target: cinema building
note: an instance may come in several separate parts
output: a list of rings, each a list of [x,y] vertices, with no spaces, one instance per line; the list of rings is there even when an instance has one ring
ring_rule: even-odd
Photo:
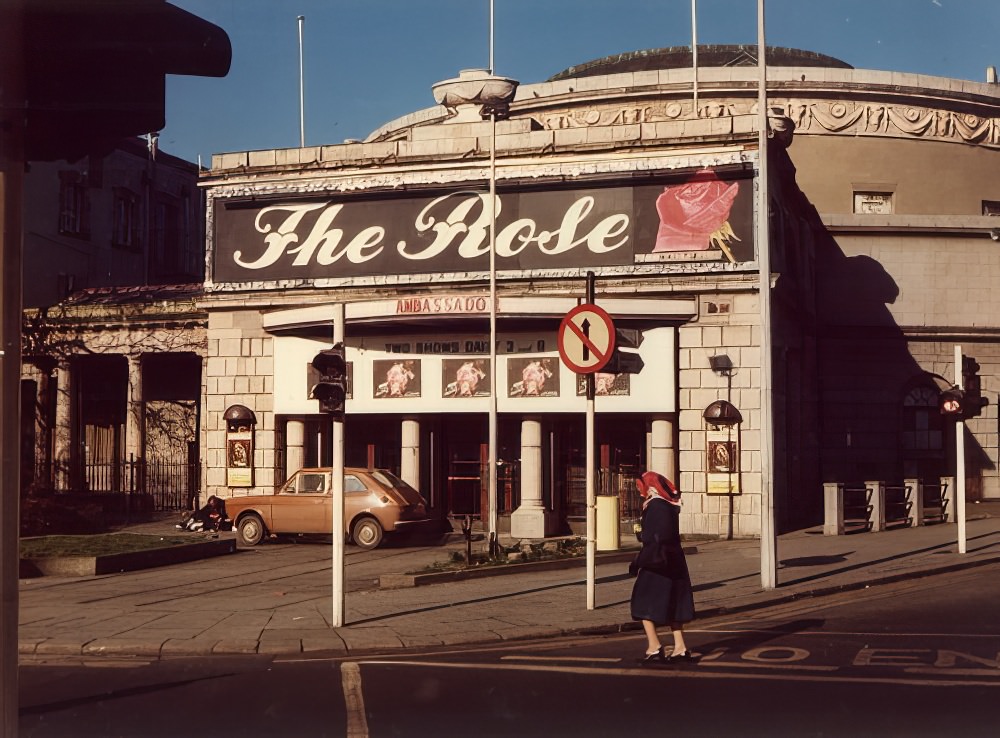
[[[995,85],[853,69],[840,61],[808,52],[774,48],[769,59],[769,319],[762,331],[757,74],[751,48],[703,47],[696,91],[688,49],[665,49],[617,56],[566,70],[545,83],[526,85],[471,70],[433,87],[437,105],[386,124],[361,143],[219,154],[201,182],[207,199],[207,277],[198,309],[208,316],[201,439],[205,494],[229,496],[270,489],[297,468],[330,463],[330,420],[310,397],[313,356],[331,345],[336,306],[342,305],[350,382],[345,421],[346,464],[391,468],[419,488],[439,516],[486,515],[488,417],[496,402],[498,499],[502,527],[523,538],[566,533],[585,518],[585,397],[581,378],[559,360],[559,324],[585,298],[588,273],[593,273],[596,304],[640,337],[641,372],[597,375],[595,431],[599,494],[621,494],[622,517],[634,514],[631,479],[649,467],[680,481],[686,531],[752,537],[761,530],[762,449],[773,444],[772,481],[779,531],[821,522],[824,481],[943,475],[953,461],[950,436],[936,408],[956,340],[982,363],[983,387],[992,404],[968,426],[980,461],[969,466],[976,495],[999,497],[994,374],[998,305],[989,281],[1000,269],[989,213],[1000,206],[1000,89]],[[773,402],[772,422],[761,436],[764,396]],[[762,386],[764,355],[772,357],[771,387]],[[497,342],[490,351],[490,312],[495,315]]]

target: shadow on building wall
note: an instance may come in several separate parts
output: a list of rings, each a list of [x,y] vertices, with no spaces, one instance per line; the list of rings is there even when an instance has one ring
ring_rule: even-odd
[[[817,303],[817,356],[820,420],[821,477],[824,482],[886,481],[899,483],[905,478],[921,478],[928,481],[954,475],[955,422],[945,419],[938,409],[938,393],[953,383],[953,343],[910,336],[897,323],[889,307],[900,297],[901,287],[878,260],[866,255],[847,255],[831,232],[820,229],[816,245]],[[991,463],[971,433],[966,435],[968,476],[978,478],[980,471]],[[913,284],[908,289],[934,289],[934,285]]]

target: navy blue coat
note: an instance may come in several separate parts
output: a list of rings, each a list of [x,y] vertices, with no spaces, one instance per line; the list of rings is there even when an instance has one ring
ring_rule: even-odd
[[[693,620],[695,614],[691,583],[680,539],[679,526],[679,508],[665,500],[655,498],[646,507],[642,515],[642,547],[630,569],[638,571],[631,598],[631,615],[634,620],[648,620],[660,625],[671,623],[684,623]],[[658,557],[657,548],[667,555],[667,564],[662,567],[654,565]]]

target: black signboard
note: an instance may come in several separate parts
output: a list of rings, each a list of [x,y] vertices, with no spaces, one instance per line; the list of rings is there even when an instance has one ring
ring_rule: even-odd
[[[213,278],[217,282],[255,282],[277,280],[308,280],[374,275],[488,271],[491,217],[488,192],[463,190],[416,197],[370,198],[342,195],[307,200],[245,201],[219,199],[216,203]],[[649,261],[744,261],[752,259],[752,181],[706,169],[656,184],[500,192],[496,201],[496,266],[498,270],[527,270],[630,265]]]

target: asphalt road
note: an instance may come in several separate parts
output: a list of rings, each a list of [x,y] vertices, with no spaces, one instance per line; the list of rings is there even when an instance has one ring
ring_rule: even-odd
[[[438,649],[352,659],[267,658],[262,656],[150,662],[74,661],[21,666],[21,736],[437,736],[471,734],[489,736],[615,736],[673,734],[681,736],[995,736],[1000,691],[1000,586],[1000,564],[835,596],[798,601],[741,616],[696,622],[689,630],[688,644],[702,656],[695,666],[643,668],[634,663],[645,643],[639,634],[515,643],[469,649]]]

